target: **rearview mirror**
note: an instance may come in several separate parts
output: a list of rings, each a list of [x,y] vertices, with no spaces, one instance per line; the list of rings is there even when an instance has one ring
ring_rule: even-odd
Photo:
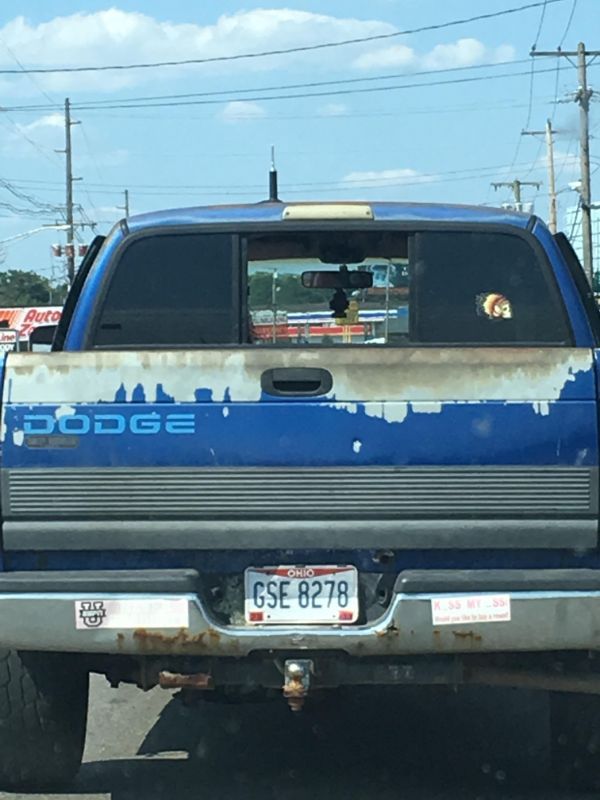
[[[373,278],[372,273],[364,271],[309,271],[303,272],[301,278],[303,287],[307,288],[322,289],[362,289],[371,288],[373,284]]]

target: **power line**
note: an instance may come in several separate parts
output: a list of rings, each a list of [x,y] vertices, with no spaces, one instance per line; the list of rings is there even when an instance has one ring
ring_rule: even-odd
[[[314,51],[370,42],[388,40],[402,36],[444,29],[519,13],[546,5],[563,2],[566,0],[537,0],[527,4],[502,10],[415,28],[398,31],[386,34],[379,34],[330,42],[264,51],[202,58],[109,65],[41,68],[29,68],[23,71],[29,74],[49,74],[91,72],[140,69],[227,62]],[[22,70],[1,69],[0,74],[10,75],[22,73]]]
[[[211,91],[122,98],[118,99],[118,103],[145,103],[153,101],[170,100],[183,100],[195,98],[218,97],[226,95],[228,100],[235,95],[244,95],[255,92],[265,92],[317,88],[328,86],[360,84],[407,77],[407,73],[394,73],[392,74],[300,83]],[[500,62],[495,62],[440,69],[411,72],[410,77],[418,77],[475,70],[487,69],[528,63],[530,59],[519,59]],[[114,104],[115,99],[81,101],[72,105],[75,109],[84,110],[89,107],[109,107]],[[11,112],[22,112],[29,111],[36,112],[52,110],[54,107],[39,104],[29,105],[8,107]]]
[[[528,94],[528,100],[526,120],[522,130],[527,129],[530,125],[533,107],[534,87],[535,63],[534,59],[530,55],[529,91]],[[547,7],[547,3],[543,3],[542,10],[537,31],[531,50],[535,51],[537,47],[543,26]],[[519,156],[522,140],[521,135],[517,142],[512,161],[511,170]]]
[[[454,114],[487,111],[501,111],[507,109],[520,109],[527,108],[527,103],[516,103],[507,99],[490,104],[475,103],[462,105],[455,104],[450,106],[400,108],[396,110],[383,110],[375,108],[367,111],[342,111],[331,113],[326,110],[308,114],[264,114],[260,120],[302,120],[306,121],[346,119],[353,118],[403,117],[407,115]],[[140,114],[131,113],[129,114],[105,114],[102,119],[124,119],[145,121],[159,119],[164,121],[201,120],[213,119],[211,114],[166,116],[160,113],[154,114],[150,113]],[[540,96],[534,98],[534,104],[547,104],[553,102],[553,96]],[[249,154],[223,153],[220,157],[224,158],[237,157],[244,157]],[[203,155],[194,153],[194,159]],[[139,110],[143,111],[144,107],[140,105]],[[136,151],[133,155],[138,155],[140,151]],[[214,158],[211,153],[207,158]]]
[[[561,59],[557,57],[556,62],[556,70],[554,90],[554,97],[552,111],[550,117],[550,126],[554,121],[558,104],[559,84],[560,75]],[[571,8],[570,15],[568,20],[559,45],[559,50],[567,35],[571,24],[578,0],[573,0],[573,4]],[[529,169],[526,173],[525,177],[529,176],[537,166],[543,146],[543,140],[540,140],[537,151]],[[530,55],[533,67],[534,58]],[[526,124],[525,128],[529,127]]]
[[[362,94],[439,86],[455,85],[520,77],[530,72],[509,72],[498,75],[488,75],[436,81],[408,83],[385,86],[367,87],[287,94],[267,95],[255,95],[245,98],[249,102],[260,102],[302,99],[318,97],[348,96],[358,94]],[[212,99],[154,102],[131,104],[117,101],[112,104],[100,105],[89,105],[82,107],[74,103],[72,107],[80,112],[91,111],[124,110],[151,108],[165,108],[212,105],[222,105],[237,99],[229,94],[221,99]],[[554,68],[540,69],[537,74],[554,72]]]
[[[547,2],[544,2],[543,4],[538,28],[534,42],[534,47],[537,47],[538,42],[540,37],[544,22],[546,10],[547,10]]]
[[[592,200],[591,191],[589,116],[590,100],[593,94],[592,90],[588,88],[587,71],[589,66],[587,57],[591,58],[590,64],[600,56],[600,50],[587,50],[583,42],[579,42],[576,51],[564,51],[564,50],[532,52],[532,56],[566,57],[572,64],[571,57],[577,56],[578,88],[574,98],[580,109],[580,120],[579,124],[580,140],[580,163],[581,175],[580,190],[581,202],[583,266],[591,285],[593,281],[593,242],[591,204]]]
[[[368,83],[410,77],[418,77],[475,70],[490,69],[529,63],[529,59],[518,59],[509,61],[497,62],[414,72],[409,74],[403,73],[363,77],[278,85],[187,93],[174,93],[161,95],[120,98],[117,102],[113,99],[80,101],[72,105],[79,110],[110,108],[116,103],[122,104],[127,103],[140,104],[139,108],[144,108],[146,103],[161,101],[176,101],[196,98],[225,97],[224,101],[229,102],[238,95],[243,96],[251,93],[281,91],[316,88],[340,85],[350,85],[360,83]],[[5,107],[10,113],[40,112],[52,110],[56,107],[40,104]]]
[[[11,194],[19,199],[29,203],[39,209],[50,211],[55,211],[56,207],[48,204],[42,200],[20,190],[11,182],[5,179],[0,179],[0,187],[4,188]]]
[[[222,184],[217,185],[204,183],[200,184],[129,184],[129,188],[138,190],[155,189],[159,191],[166,190],[239,189],[263,189],[263,183],[251,184]],[[342,181],[319,181],[295,182],[293,186],[303,187],[326,186],[338,186],[342,183],[348,185],[359,183],[363,185],[371,183],[381,186],[381,177],[363,178]],[[458,175],[465,173],[477,173],[481,171],[500,170],[504,169],[509,165],[503,164],[479,166],[440,172],[422,173],[421,178]],[[91,183],[87,185],[93,190],[98,189],[106,189],[114,192],[120,190],[120,184],[106,183]],[[24,180],[12,179],[18,183],[50,184],[57,187],[63,185],[59,182],[38,181],[23,179]],[[524,163],[521,167],[529,162]]]
[[[360,112],[352,111],[333,113],[324,112],[311,114],[266,114],[261,116],[261,120],[302,120],[306,122],[317,120],[342,120],[358,118],[390,118],[405,117],[410,114],[417,115],[460,114],[485,111],[502,111],[506,109],[523,109],[527,107],[526,103],[496,103],[492,105],[474,104],[462,106],[458,105],[445,107],[415,108],[410,109],[404,108],[392,111],[383,111],[377,110]],[[102,119],[123,119],[144,121],[157,119],[174,121],[191,120],[208,120],[212,118],[211,114],[197,115],[179,115],[165,118],[161,113],[149,114],[106,114]],[[540,97],[535,100],[533,104],[552,103],[552,97]],[[238,157],[233,154],[225,154],[221,157]],[[139,156],[139,150],[129,156]],[[212,154],[204,157],[212,159]],[[199,158],[198,154],[194,154],[194,158]],[[236,120],[245,118],[241,115]]]
[[[7,114],[5,109],[0,106],[0,123],[4,123],[5,120],[15,130],[18,135],[22,138],[47,160],[54,165],[56,162],[41,146],[27,135],[23,130],[21,126],[14,122],[14,120]]]
[[[0,35],[0,42],[5,49],[18,66],[21,73],[27,75],[30,81],[47,100],[51,103],[54,109],[58,104],[40,85],[32,75],[28,73],[26,69],[16,55]]]
[[[558,46],[560,50],[569,32],[574,15],[578,2],[578,0],[573,0],[573,1],[569,17],[562,37]]]

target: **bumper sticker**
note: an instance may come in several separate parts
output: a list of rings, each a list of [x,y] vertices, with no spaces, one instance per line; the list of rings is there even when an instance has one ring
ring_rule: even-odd
[[[454,596],[431,599],[432,621],[434,625],[446,625],[500,622],[511,621],[511,600],[509,594],[486,594],[484,595],[476,595]]]
[[[92,599],[75,601],[75,628],[80,630],[101,629],[170,628],[189,628],[189,618],[188,601],[184,598],[149,598],[147,599]]]

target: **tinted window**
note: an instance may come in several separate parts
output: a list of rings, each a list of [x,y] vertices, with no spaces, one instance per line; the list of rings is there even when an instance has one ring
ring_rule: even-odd
[[[114,270],[95,335],[95,344],[101,346],[132,346],[141,345],[178,346],[212,344],[229,344],[238,339],[237,324],[240,304],[233,298],[238,270],[235,255],[236,238],[226,234],[181,234],[149,237],[132,242],[123,253]]]
[[[508,234],[465,232],[427,232],[415,234],[412,259],[411,326],[411,339],[417,342],[459,344],[563,344],[569,342],[570,334],[562,303],[547,266],[541,264],[532,247],[523,238]]]

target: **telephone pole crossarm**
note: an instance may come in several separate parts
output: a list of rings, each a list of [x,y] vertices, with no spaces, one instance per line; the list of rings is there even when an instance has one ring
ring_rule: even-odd
[[[506,181],[492,182],[491,184],[495,190],[502,188],[510,188],[513,193],[515,205],[517,210],[521,210],[522,201],[521,196],[521,188],[524,186],[532,186],[539,189],[542,183],[534,181],[522,181],[518,179],[511,181]]]

